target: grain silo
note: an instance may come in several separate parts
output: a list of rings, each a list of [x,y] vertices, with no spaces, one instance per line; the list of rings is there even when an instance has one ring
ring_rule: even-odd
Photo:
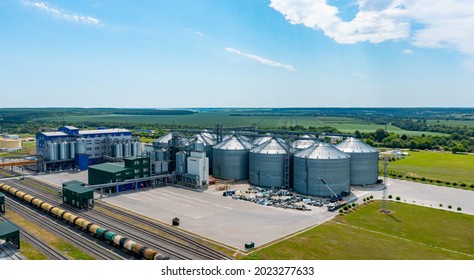
[[[252,144],[238,136],[234,135],[226,140],[218,144],[213,147],[213,173],[214,177],[225,179],[231,179],[235,180],[248,179],[249,175],[249,150],[253,148]]]
[[[173,137],[172,133],[169,133],[160,137],[156,140],[153,142],[154,146],[157,146],[157,148],[168,148],[169,146],[169,141],[171,141]]]
[[[378,179],[378,150],[370,146],[355,138],[349,138],[344,141],[336,145],[336,148],[351,156],[351,170],[350,181],[351,185],[362,185],[375,184]]]
[[[326,143],[320,143],[298,152],[294,156],[294,191],[303,194],[325,197],[332,197],[333,193],[325,185],[320,179],[324,180],[326,183],[336,195],[346,194],[350,193],[350,156],[344,153],[332,146]]]
[[[258,146],[272,139],[272,135],[270,133],[266,133],[265,136],[259,137],[255,139],[252,141],[253,145]]]
[[[317,142],[311,139],[309,135],[305,135],[296,140],[291,143],[291,147],[296,150],[303,150],[310,147],[315,144],[317,143]]]
[[[194,147],[194,150],[198,151],[196,148],[198,145],[202,147],[204,152],[206,153],[206,157],[210,158],[209,159],[209,172],[212,172],[213,146],[215,145],[215,141],[212,137],[208,137],[211,135],[208,133],[200,133],[195,135],[191,142]]]
[[[288,187],[289,181],[289,172],[290,156],[291,156],[289,147],[283,140],[276,138],[270,138],[270,139],[251,150],[249,156],[249,182],[250,184],[262,187]]]

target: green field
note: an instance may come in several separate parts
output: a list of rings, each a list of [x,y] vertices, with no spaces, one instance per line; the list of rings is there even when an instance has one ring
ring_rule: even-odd
[[[407,260],[423,259],[427,260],[450,259],[460,260],[465,259],[474,260],[474,216],[394,202],[390,202],[389,208],[392,212],[388,215],[379,212],[381,203],[376,201],[359,207],[355,212],[343,216],[339,216],[332,220],[303,233],[280,242],[251,254],[245,259],[292,260]]]
[[[428,120],[427,123],[431,125],[436,125],[436,124],[449,126],[452,127],[463,127],[465,126],[469,128],[474,128],[474,120]]]
[[[219,112],[215,113],[204,112],[191,115],[165,115],[161,116],[151,115],[99,115],[77,116],[51,117],[39,118],[38,121],[63,121],[69,123],[83,123],[92,122],[111,123],[160,125],[172,127],[174,125],[194,127],[214,127],[216,123],[220,122],[229,127],[234,126],[248,126],[255,124],[261,128],[271,128],[295,126],[314,127],[330,126],[346,133],[352,133],[356,130],[363,132],[373,132],[379,128],[384,129],[384,125],[370,123],[352,118],[342,117],[323,117],[301,116],[277,116],[267,115],[245,116],[234,116],[230,113]],[[394,132],[399,134],[416,135],[426,134],[427,135],[443,135],[439,133],[408,131],[390,125],[386,127],[389,132]]]
[[[474,155],[470,154],[455,154],[443,152],[421,151],[409,151],[409,155],[404,159],[398,160],[394,162],[390,162],[388,169],[391,171],[401,172],[406,176],[414,176],[420,178],[424,177],[428,179],[439,180],[446,182],[456,183],[463,182],[467,184],[474,184]]]

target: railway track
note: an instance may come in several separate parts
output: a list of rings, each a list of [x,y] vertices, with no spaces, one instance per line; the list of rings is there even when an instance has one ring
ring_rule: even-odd
[[[0,258],[4,253],[6,257],[2,257],[2,260],[23,260],[23,258],[18,255],[16,248],[14,248],[14,246],[10,244],[4,244],[4,245],[0,247]]]
[[[82,211],[78,211],[77,208],[71,207],[67,205],[61,205],[61,201],[57,197],[43,189],[34,189],[25,186],[17,181],[16,183],[14,180],[6,182],[7,184],[20,190],[28,193],[48,203],[57,205],[71,213],[86,219],[96,224],[113,231],[122,236],[134,239],[149,247],[155,248],[160,250],[160,252],[175,260],[189,260],[195,258],[192,254],[185,254],[177,252],[176,248],[166,244],[159,243],[150,239],[148,234],[144,234],[139,232],[137,234],[137,226],[131,225],[119,220],[121,223],[129,226],[125,228],[120,228],[113,224],[115,222],[108,218],[112,218],[105,215],[101,217],[94,216]]]
[[[76,208],[63,205],[62,207],[69,211],[74,212],[90,220],[115,231],[125,231],[140,241],[150,246],[156,247],[169,255],[174,259],[206,259],[210,260],[227,259],[231,258],[222,253],[201,243],[190,235],[170,228],[157,222],[149,220],[138,215],[121,210],[101,202],[99,202],[100,207],[117,215],[125,217],[172,237],[172,239],[143,228],[97,210],[88,211],[91,213],[78,212]],[[55,194],[59,189],[46,183],[31,178],[27,178],[22,182],[36,188],[33,190],[41,198],[52,201],[57,204],[63,203]],[[188,254],[179,254],[176,249],[187,253]],[[30,192],[30,188],[24,190]],[[117,225],[121,225],[120,229]]]
[[[41,252],[47,256],[49,260],[67,260],[70,259],[63,254],[63,253],[56,249],[37,237],[26,230],[24,228],[17,226],[20,230],[20,234],[21,238],[36,248]],[[7,221],[9,220],[0,216],[0,220]]]
[[[6,197],[11,210],[26,218],[34,223],[51,232],[70,243],[80,250],[99,260],[125,259],[121,255],[99,245],[95,238],[75,228],[73,229],[64,225],[62,221],[53,219],[50,216],[38,209],[28,207],[14,199]]]

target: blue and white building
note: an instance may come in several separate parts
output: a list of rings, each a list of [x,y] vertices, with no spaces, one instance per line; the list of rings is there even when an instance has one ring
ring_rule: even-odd
[[[124,129],[107,129],[103,128],[96,130],[81,130],[72,126],[59,127],[58,131],[52,132],[41,132],[36,135],[37,146],[36,147],[37,155],[43,158],[46,170],[51,170],[71,168],[77,168],[83,170],[87,169],[89,165],[97,164],[102,162],[104,156],[109,157],[117,157],[119,158],[133,156],[139,156],[141,153],[141,145],[138,141],[133,139],[131,131]]]

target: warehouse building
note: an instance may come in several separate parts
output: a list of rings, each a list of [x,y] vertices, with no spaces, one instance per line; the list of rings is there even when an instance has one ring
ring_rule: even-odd
[[[20,231],[18,227],[12,223],[7,221],[3,221],[5,222],[0,223],[0,239],[10,243],[14,245],[17,249],[20,249],[20,236],[19,231]]]
[[[127,180],[151,177],[150,159],[145,157],[131,157],[125,159],[124,162],[110,163],[106,163],[92,166],[89,168],[88,177],[89,185],[96,185],[119,182],[123,182]],[[106,192],[119,192],[133,189],[138,187],[142,187],[141,183],[130,184],[126,184],[115,187],[105,188]]]
[[[109,157],[116,156],[116,157],[141,155],[140,145],[134,145],[137,141],[133,141],[131,131],[124,129],[113,129],[81,130],[72,126],[59,127],[58,131],[52,132],[41,132],[36,135],[37,144],[36,149],[37,155],[44,160],[44,170],[59,170],[71,168],[86,170],[89,165],[97,164],[103,161],[104,156]],[[121,149],[119,154],[116,151],[117,147]]]
[[[62,192],[64,204],[65,203],[81,209],[89,209],[93,208],[94,204],[94,198],[92,189],[87,188],[85,183],[78,181],[70,181],[62,184]]]

